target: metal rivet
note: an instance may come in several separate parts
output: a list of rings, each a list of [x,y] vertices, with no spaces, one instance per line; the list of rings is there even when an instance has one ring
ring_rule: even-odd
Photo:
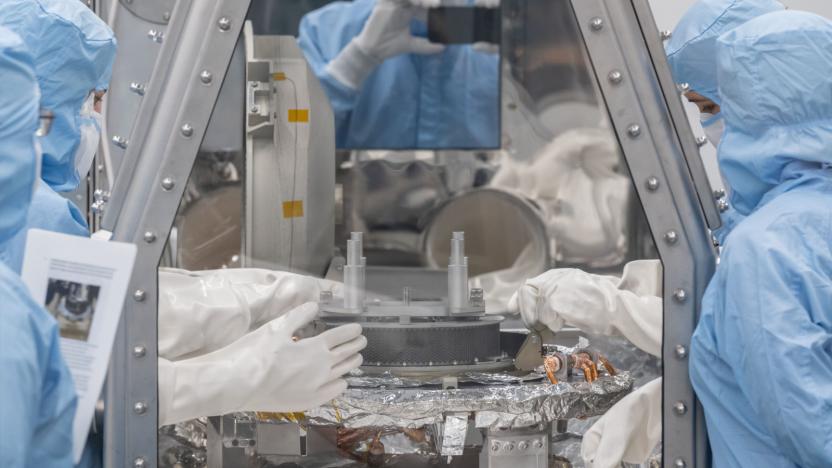
[[[608,78],[611,83],[616,84],[620,84],[623,80],[623,74],[618,70],[614,70],[609,73]]]
[[[130,91],[138,95],[143,96],[145,93],[145,85],[141,83],[135,82],[131,82],[129,86]]]
[[[123,137],[117,135],[113,137],[111,141],[118,147],[123,148],[121,149],[126,149],[128,145],[128,140],[127,140]]]
[[[717,203],[717,206],[720,212],[723,213],[727,211],[728,211],[729,207],[730,207],[728,202],[724,199],[720,199]]]
[[[148,31],[147,36],[154,42],[158,43],[162,43],[164,39],[164,35],[163,32],[153,29],[152,29]]]
[[[707,137],[705,136],[700,136],[695,139],[695,141],[698,147],[702,147],[706,145],[708,142],[709,141]]]
[[[212,82],[213,76],[211,72],[207,70],[203,70],[200,74],[200,81],[204,84],[209,84]]]
[[[254,105],[250,107],[250,112],[255,114],[259,113],[260,109],[259,106],[255,105]]]
[[[667,232],[664,236],[665,241],[669,244],[671,245],[675,244],[678,240],[678,235],[676,231],[671,230]]]
[[[180,130],[182,135],[186,137],[190,137],[192,136],[194,131],[193,126],[187,123],[183,125],[182,125]]]
[[[521,441],[518,445],[519,450],[524,451],[528,449],[529,447],[529,446],[528,442],[524,441]]]
[[[140,415],[143,414],[147,411],[147,407],[146,403],[142,402],[136,402],[133,407],[134,414],[135,413]]]
[[[675,348],[675,354],[678,359],[684,359],[687,355],[687,348],[683,345],[677,345]]]
[[[674,462],[674,467],[677,468],[686,468],[686,463],[683,459],[679,458],[677,458]]]
[[[658,178],[654,176],[650,176],[647,180],[646,183],[647,189],[652,192],[654,192],[659,188],[660,184]]]
[[[676,289],[673,294],[673,296],[676,301],[676,302],[681,303],[685,302],[687,298],[687,294],[685,290],[683,289]]]
[[[137,289],[133,294],[133,297],[134,301],[138,302],[142,302],[146,299],[146,295],[145,291],[141,289]]]
[[[146,231],[143,236],[143,240],[147,243],[151,243],[155,242],[156,238],[157,238],[155,233],[151,231]]]
[[[515,448],[515,444],[512,442],[508,444],[507,443],[506,450],[509,452],[513,451]]]
[[[677,85],[677,87],[678,91],[682,93],[687,93],[691,89],[689,84],[687,83],[681,83]]]
[[[628,127],[627,131],[630,137],[633,138],[639,137],[641,133],[641,129],[640,126],[636,124],[633,124]]]
[[[141,457],[137,457],[139,458],[134,459],[133,466],[135,468],[145,468],[147,465],[145,459]]]
[[[163,21],[167,22],[170,20],[171,16],[171,12],[169,11],[164,11],[162,17],[163,17]]]
[[[172,190],[174,188],[175,184],[173,179],[169,177],[167,177],[162,180],[161,185],[163,189],[163,190],[168,191]]]
[[[590,26],[593,30],[598,31],[602,29],[604,25],[604,22],[602,18],[598,17],[595,17],[590,20]]]
[[[544,443],[540,440],[536,440],[534,443],[534,447],[538,449],[539,449],[543,448]]]
[[[231,23],[230,19],[226,17],[223,17],[219,19],[217,24],[220,30],[224,31],[228,31],[231,27]]]
[[[145,346],[139,345],[133,347],[133,356],[137,358],[141,358],[145,356],[146,354],[146,350]]]
[[[491,450],[494,452],[498,452],[500,449],[501,448],[499,442],[495,442],[497,441],[493,442],[491,446]]]
[[[687,407],[684,402],[680,401],[676,401],[678,402],[674,403],[673,408],[674,412],[678,415],[684,415],[687,411]]]
[[[255,81],[251,81],[253,82],[250,82],[250,86],[255,89],[259,87],[259,82]]]
[[[660,32],[660,36],[663,41],[669,40],[672,36],[672,31],[668,30],[664,30]]]

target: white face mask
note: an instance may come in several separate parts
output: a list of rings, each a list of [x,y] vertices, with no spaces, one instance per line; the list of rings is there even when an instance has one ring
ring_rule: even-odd
[[[75,168],[78,175],[79,179],[85,177],[89,171],[99,144],[102,121],[102,116],[94,110],[94,102],[95,96],[91,93],[81,108],[80,119],[80,142],[75,154]]]
[[[700,113],[700,121],[704,131],[708,139],[714,147],[718,147],[724,131],[724,121],[721,114]]]

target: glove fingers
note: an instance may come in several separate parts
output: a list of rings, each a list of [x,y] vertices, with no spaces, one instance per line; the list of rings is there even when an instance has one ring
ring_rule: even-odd
[[[361,326],[358,324],[350,324],[346,325],[343,325],[320,334],[317,338],[323,340],[327,347],[327,348],[331,350],[341,345],[349,342],[361,336],[362,330]]]
[[[287,329],[290,334],[294,334],[298,330],[304,327],[313,321],[318,314],[319,310],[318,305],[310,302],[299,306],[292,310],[283,317],[272,322],[274,324],[279,324]]]
[[[332,350],[332,352],[335,362],[341,362],[349,357],[358,353],[366,347],[367,343],[367,339],[363,336],[359,336],[348,343],[338,346]]]
[[[359,354],[355,354],[347,359],[342,361],[332,368],[329,376],[330,380],[338,379],[361,366],[363,362],[363,357]]]
[[[425,38],[421,38],[413,37],[410,41],[410,52],[424,55],[441,53],[445,49],[445,45],[433,43]]]
[[[518,294],[516,291],[509,300],[507,307],[507,311],[512,315],[516,315],[520,313],[519,304]]]

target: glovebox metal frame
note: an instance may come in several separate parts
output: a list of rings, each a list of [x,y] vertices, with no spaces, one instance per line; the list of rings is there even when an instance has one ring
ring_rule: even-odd
[[[248,0],[177,0],[163,34],[158,59],[144,94],[101,227],[113,231],[115,240],[135,243],[139,250],[108,375],[105,416],[105,466],[153,467],[157,465],[157,267],[189,174],[191,170],[243,24],[249,4]],[[647,0],[571,0],[598,83],[664,265],[664,459],[670,467],[707,467],[707,446],[701,409],[694,397],[687,373],[687,346],[696,323],[700,301],[717,260],[707,229],[719,227],[719,216],[691,130],[665,60],[661,42]]]

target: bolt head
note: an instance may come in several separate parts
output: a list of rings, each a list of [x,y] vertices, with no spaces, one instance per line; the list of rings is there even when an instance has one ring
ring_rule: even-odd
[[[167,177],[162,180],[161,185],[163,189],[163,190],[168,191],[172,190],[174,188],[175,184],[173,179],[169,177]]]
[[[633,124],[629,126],[627,130],[628,134],[631,138],[635,138],[641,135],[641,130],[640,126],[636,124]]]
[[[599,17],[595,17],[590,20],[590,25],[591,29],[595,31],[599,31],[603,28],[604,24],[604,20]]]
[[[133,347],[133,353],[134,357],[139,358],[143,358],[146,354],[146,349],[143,345],[138,345]]]
[[[193,126],[187,123],[181,126],[180,130],[182,135],[186,137],[191,137],[193,134],[194,130]]]
[[[231,21],[228,17],[223,17],[218,20],[217,24],[220,30],[223,31],[227,31],[230,29],[231,25]]]
[[[133,293],[133,297],[134,301],[138,302],[142,302],[146,299],[146,294],[144,290],[140,289],[138,289]]]
[[[513,442],[509,442],[511,443],[507,444],[506,449],[508,452],[512,452],[515,448],[515,444]]]
[[[141,457],[137,457],[139,458],[134,459],[133,466],[135,468],[145,468],[148,466],[145,459]]]
[[[665,235],[664,238],[667,243],[671,245],[676,244],[678,241],[678,234],[676,231],[670,230],[672,231],[668,231]]]
[[[495,441],[491,445],[491,451],[494,452],[498,452],[501,448],[501,447],[500,443]]]
[[[726,200],[722,199],[721,199],[717,202],[717,206],[720,212],[723,213],[729,210],[729,204]]]
[[[701,137],[697,137],[695,141],[698,147],[704,147],[708,142],[709,141],[707,137],[705,136],[699,136]]]
[[[209,84],[212,82],[213,76],[211,72],[207,70],[203,70],[200,74],[200,81],[204,84]]]
[[[250,112],[256,114],[260,112],[260,110],[259,106],[255,105],[250,107]]]
[[[143,240],[147,243],[153,243],[156,239],[156,235],[155,233],[151,231],[146,231],[143,236]]]
[[[674,461],[674,467],[677,468],[686,468],[686,463],[683,459],[679,458]]]
[[[680,303],[684,303],[686,301],[687,297],[687,292],[683,289],[676,289],[673,294],[673,296],[676,302]]]
[[[680,401],[676,401],[678,402],[674,403],[673,408],[674,412],[678,415],[684,415],[687,411],[687,407],[684,402]]]
[[[668,30],[664,30],[660,32],[660,36],[663,41],[669,40],[672,36],[672,31]]]
[[[684,359],[687,355],[687,348],[683,345],[680,344],[675,347],[675,354],[678,359]]]
[[[529,447],[529,446],[528,442],[524,441],[521,441],[518,445],[519,450],[524,451],[528,449]]]
[[[609,73],[608,78],[611,83],[616,84],[620,84],[623,80],[623,74],[618,70],[614,70]]]
[[[688,92],[691,89],[689,84],[687,83],[681,83],[677,85],[677,90],[678,88],[679,92],[684,93]]]
[[[657,177],[653,176],[651,176],[647,179],[646,184],[646,186],[648,190],[652,192],[656,191],[659,187],[660,183]]]
[[[136,402],[133,407],[134,414],[135,413],[140,415],[146,413],[147,409],[147,407],[146,403],[142,402]]]
[[[540,449],[543,448],[543,441],[538,439],[539,440],[535,440],[533,444],[536,449]]]

